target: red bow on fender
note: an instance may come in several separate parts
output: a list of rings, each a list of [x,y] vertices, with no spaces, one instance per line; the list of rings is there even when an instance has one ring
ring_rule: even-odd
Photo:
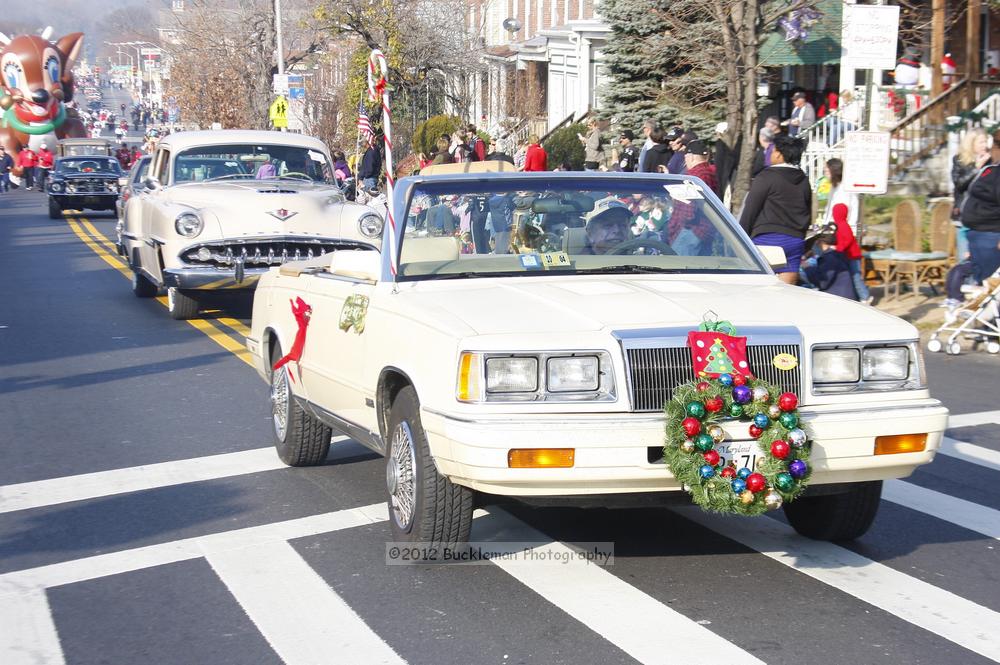
[[[294,301],[290,301],[293,315],[297,323],[298,327],[294,341],[291,348],[288,353],[278,360],[273,366],[273,370],[277,370],[290,361],[299,362],[303,351],[306,338],[306,333],[312,311],[311,306],[307,305],[299,296]]]

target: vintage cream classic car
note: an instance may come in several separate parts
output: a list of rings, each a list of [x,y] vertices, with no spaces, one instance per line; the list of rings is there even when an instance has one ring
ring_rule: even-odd
[[[269,267],[289,261],[314,257],[339,248],[378,248],[384,220],[371,208],[346,201],[333,179],[333,166],[327,149],[319,139],[288,133],[263,131],[221,130],[177,133],[164,138],[158,144],[141,192],[127,201],[121,226],[122,249],[133,272],[133,291],[137,297],[151,297],[166,287],[170,314],[175,319],[193,318],[206,297],[249,290]]]
[[[259,282],[247,346],[270,389],[277,453],[288,465],[319,465],[327,455],[332,427],[384,455],[390,520],[396,540],[454,544],[467,540],[474,505],[490,502],[490,495],[605,500],[611,494],[656,493],[686,497],[663,463],[665,405],[674,387],[694,379],[686,336],[710,311],[733,323],[748,340],[748,356],[753,374],[799,396],[799,415],[812,435],[812,480],[806,495],[783,506],[792,526],[809,537],[835,540],[857,537],[868,529],[879,505],[882,479],[903,477],[932,460],[946,426],[947,410],[930,396],[916,328],[898,318],[841,298],[781,283],[770,267],[784,262],[783,252],[755,247],[715,196],[699,180],[680,176],[596,173],[467,173],[418,175],[400,180],[395,191],[396,237],[387,224],[382,249],[343,250],[269,271]],[[295,347],[302,352],[275,371],[272,367]]]

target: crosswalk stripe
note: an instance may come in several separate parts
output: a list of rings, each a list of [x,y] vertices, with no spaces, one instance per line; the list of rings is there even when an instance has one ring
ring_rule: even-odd
[[[272,448],[260,448],[251,450],[71,476],[4,486],[0,487],[0,513],[4,513],[130,492],[272,470],[285,467]]]
[[[949,414],[948,428],[951,429],[988,424],[1000,424],[1000,409],[995,411],[977,412],[962,414]]]
[[[674,510],[689,519],[755,550],[784,565],[990,659],[1000,662],[1000,637],[989,627],[1000,625],[1000,613],[878,563],[832,543],[811,540],[797,535],[789,526],[772,519],[749,520],[709,514],[694,506],[684,506]]]
[[[688,665],[739,663],[743,664],[762,663],[756,657],[600,567],[581,560],[571,559],[565,563],[547,564],[527,559],[493,559],[492,563],[553,604],[639,661],[645,663],[663,663],[668,653],[671,661]],[[553,540],[500,509],[491,509],[488,516],[477,518],[474,528],[484,530],[507,542],[542,542],[535,550],[548,550],[560,554],[571,551],[568,545]]]
[[[217,538],[213,547],[206,547],[206,559],[277,654],[287,665],[312,665],[330,661],[334,653],[338,662],[353,663],[405,663],[310,566],[287,542],[274,542],[249,548],[234,549]]]
[[[65,660],[45,591],[41,589],[35,589],[15,595],[0,593],[0,661],[5,665],[62,665]]]
[[[965,461],[996,470],[1000,470],[1000,452],[987,448],[966,442],[956,440],[946,436],[942,440],[939,452],[950,457],[954,457]]]
[[[896,480],[888,480],[883,485],[882,498],[892,502],[996,539],[1000,539],[1000,511],[907,482]]]

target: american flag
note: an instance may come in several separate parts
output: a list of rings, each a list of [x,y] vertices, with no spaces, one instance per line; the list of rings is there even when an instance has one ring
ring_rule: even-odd
[[[372,145],[375,140],[375,135],[372,129],[369,118],[366,111],[363,99],[359,101],[358,112],[358,120],[357,127],[360,134],[367,145]]]

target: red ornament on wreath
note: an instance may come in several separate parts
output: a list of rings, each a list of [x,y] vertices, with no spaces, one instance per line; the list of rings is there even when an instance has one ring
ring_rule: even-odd
[[[740,374],[736,374],[732,376],[733,380],[733,386],[740,386],[745,385],[746,381],[744,377]]]
[[[752,438],[757,439],[763,434],[763,430],[755,424],[751,424],[749,427],[749,434]]]
[[[790,453],[791,448],[787,441],[779,439],[771,443],[771,453],[775,458],[785,460]]]
[[[778,399],[778,406],[783,411],[792,411],[796,408],[798,403],[796,394],[789,392],[785,392],[780,395]]]
[[[719,463],[720,459],[720,455],[716,450],[712,449],[702,454],[707,464],[714,467]]]
[[[710,387],[710,385],[706,382],[702,381],[697,384],[696,389],[699,392],[703,392],[707,391]]]
[[[705,402],[705,406],[706,410],[713,413],[721,410],[724,406],[724,400],[720,397],[710,397]]]
[[[728,479],[735,478],[737,474],[736,470],[732,467],[725,467],[720,473],[721,476]]]
[[[758,473],[753,473],[745,480],[747,489],[755,493],[762,491],[766,485],[766,480],[764,476]]]
[[[696,436],[701,430],[701,423],[698,419],[691,417],[687,417],[682,422],[682,427],[686,434],[690,437]]]

